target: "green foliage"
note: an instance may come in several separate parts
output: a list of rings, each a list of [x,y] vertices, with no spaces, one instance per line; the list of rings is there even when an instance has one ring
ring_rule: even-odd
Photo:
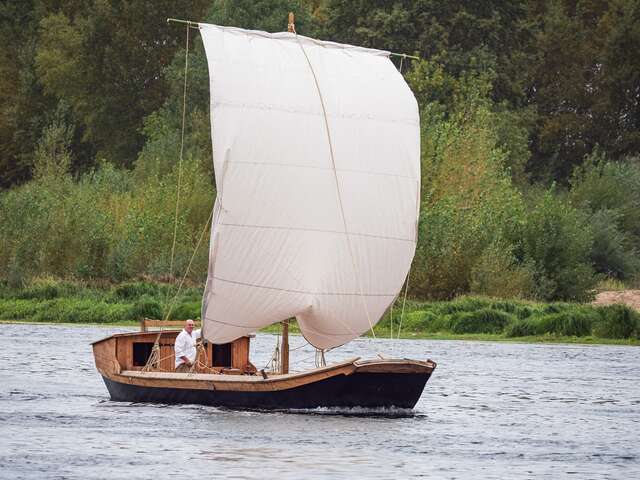
[[[0,284],[0,320],[21,320],[50,322],[95,323],[129,322],[146,318],[163,319],[163,307],[167,301],[172,301],[177,291],[177,287],[172,285],[144,282],[133,282],[126,284],[112,286],[106,285],[88,287],[82,284],[57,280],[50,278],[39,278],[25,288],[16,289],[4,284]],[[198,318],[203,289],[190,287],[183,290],[177,299],[170,318],[175,319]]]
[[[501,296],[509,298],[523,298],[529,296],[535,287],[533,273],[528,265],[518,265],[512,251],[514,247],[502,244],[491,244],[484,250],[471,270],[470,289],[472,293],[477,294],[496,297]]]
[[[501,269],[507,262],[514,277],[520,276],[519,285],[526,290],[526,273],[502,252],[495,254],[497,244],[509,248],[504,240],[516,227],[523,213],[524,205],[505,168],[505,155],[499,146],[497,136],[491,125],[493,115],[487,95],[489,84],[483,76],[469,76],[459,81],[449,78],[440,70],[427,62],[418,62],[416,69],[410,76],[410,81],[419,98],[423,98],[423,117],[428,119],[423,123],[422,178],[422,201],[419,228],[419,239],[410,283],[416,295],[438,298],[449,298],[469,291],[472,283],[483,293],[488,293],[502,281]],[[452,91],[453,99],[447,106],[431,94],[433,84]]]
[[[626,306],[622,305],[612,305],[599,308],[600,317],[593,323],[593,332],[597,337],[606,338],[628,338],[635,334],[636,336],[640,330],[640,316],[637,312]]]
[[[536,303],[513,300],[498,300],[485,297],[460,297],[452,301],[444,302],[407,302],[406,309],[402,324],[402,331],[417,334],[437,333],[468,334],[493,334],[511,338],[529,336],[574,337],[582,338],[593,336],[598,338],[631,339],[636,337],[640,331],[640,314],[628,307],[619,305],[600,307],[570,303]],[[394,309],[394,331],[396,336],[401,314],[398,309]],[[390,319],[388,314],[378,326],[382,329],[390,329]]]
[[[640,271],[640,259],[637,255],[636,249],[625,232],[621,231],[619,226],[620,220],[619,211],[602,209],[590,215],[590,222],[594,236],[594,240],[590,256],[596,272],[605,274],[610,277],[622,279],[633,279]]]
[[[533,336],[538,334],[537,322],[533,320],[526,319],[524,320],[520,320],[507,325],[504,332],[505,336],[509,338],[518,337],[529,336]]]
[[[586,160],[584,165],[574,171],[571,181],[570,201],[590,214],[595,236],[591,257],[597,271],[618,278],[627,280],[633,278],[640,269],[637,247],[640,241],[640,166],[632,159],[622,162],[610,162],[601,151],[597,151]]]
[[[520,233],[520,244],[516,253],[523,261],[529,263],[533,269],[537,296],[545,300],[555,300],[559,299],[577,301],[587,300],[593,297],[596,280],[589,257],[593,240],[593,234],[585,214],[574,208],[565,200],[548,191],[537,200],[523,223]]]
[[[470,312],[462,312],[453,316],[451,323],[451,331],[456,334],[469,333],[501,333],[506,326],[514,320],[510,314],[488,308]]]
[[[170,318],[177,319],[200,319],[201,315],[201,300],[194,300],[196,301],[182,302],[175,306],[171,311]]]
[[[166,17],[201,18],[208,3],[202,0],[194,2],[160,0],[152,2],[116,2],[95,0],[84,2],[66,3],[57,8],[42,8],[36,59],[36,71],[46,93],[69,103],[83,132],[83,139],[92,144],[94,151],[117,164],[130,165],[141,146],[140,125],[143,118],[161,106],[167,91],[163,69],[184,37],[184,30],[166,23]]]
[[[114,297],[118,300],[133,300],[144,296],[148,297],[160,295],[160,288],[157,284],[142,282],[133,282],[131,283],[124,283],[116,286],[113,291]]]
[[[640,179],[637,87],[640,76],[640,5],[632,0],[600,3],[544,2],[530,5],[516,2],[349,2],[342,0],[246,0],[126,2],[89,0],[81,2],[5,2],[0,5],[0,178],[0,189],[34,178],[33,182],[0,194],[0,278],[12,287],[27,286],[34,277],[50,275],[63,278],[123,282],[146,276],[153,278],[183,274],[210,212],[213,195],[207,64],[199,35],[191,30],[183,176],[176,256],[171,258],[181,126],[185,28],[164,21],[169,16],[270,31],[284,31],[288,11],[294,11],[299,34],[413,54],[429,60],[403,61],[402,71],[416,96],[421,114],[422,158],[422,200],[418,244],[410,281],[411,293],[426,298],[450,298],[471,292],[484,295],[578,301],[590,299],[597,273],[630,282],[640,273]],[[536,199],[530,180],[571,186],[568,196],[554,189]],[[189,279],[201,282],[206,272],[207,248],[199,249]],[[530,318],[525,308],[509,314]],[[414,318],[416,325],[433,323]],[[131,172],[112,165],[134,167]]]
[[[207,19],[209,22],[219,25],[240,27],[246,29],[261,30],[269,32],[279,32],[286,31],[289,11],[295,13],[295,19],[296,31],[302,35],[309,36],[317,36],[311,21],[311,3],[303,0],[213,0]]]
[[[549,333],[570,336],[585,336],[591,334],[591,326],[595,316],[593,312],[584,312],[572,310],[569,311],[544,315],[537,319],[536,329],[538,334]]]
[[[21,299],[49,300],[63,296],[74,295],[77,289],[77,288],[74,284],[66,282],[60,282],[50,278],[37,278],[28,287],[20,290],[15,296],[16,298]]]
[[[173,271],[170,272],[178,171],[173,170],[161,180],[151,184],[136,184],[130,172],[119,170],[106,163],[75,181],[65,174],[60,178],[56,172],[44,174],[33,182],[0,194],[0,278],[7,279],[15,286],[27,283],[31,277],[47,275],[64,278],[101,279],[115,281],[123,281],[144,275],[159,277],[170,275],[183,275],[210,214],[214,192],[207,174],[201,170],[195,162],[187,161],[182,165],[181,196]],[[194,259],[189,278],[202,280],[206,273],[208,253],[204,241]]]
[[[163,318],[162,308],[159,302],[149,295],[142,295],[141,297],[137,298],[131,311],[131,315],[136,319],[140,320],[146,318],[158,319]]]

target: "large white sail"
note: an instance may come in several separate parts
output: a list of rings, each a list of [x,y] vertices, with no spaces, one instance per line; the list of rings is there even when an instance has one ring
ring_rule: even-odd
[[[303,335],[314,346],[325,349],[344,344],[368,330],[379,320],[401,289],[415,252],[420,185],[419,118],[416,100],[386,52],[320,41],[288,33],[273,34],[201,24],[200,30],[207,55],[210,79],[213,153],[217,192],[211,240],[208,281],[203,302],[204,337],[214,343],[225,343],[273,323],[296,316]]]

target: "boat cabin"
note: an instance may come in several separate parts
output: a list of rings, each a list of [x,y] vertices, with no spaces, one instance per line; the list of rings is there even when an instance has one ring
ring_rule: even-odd
[[[151,355],[154,344],[159,334],[160,357],[159,368],[152,371],[175,372],[175,358],[174,347],[175,339],[181,330],[165,330],[161,332],[155,331],[147,331],[117,334],[93,343],[93,348],[97,366],[110,370],[125,371],[143,370]],[[238,374],[256,372],[249,360],[250,336],[245,336],[226,344],[214,345],[208,342],[199,355],[197,373],[221,373]],[[113,365],[114,359],[117,365]]]

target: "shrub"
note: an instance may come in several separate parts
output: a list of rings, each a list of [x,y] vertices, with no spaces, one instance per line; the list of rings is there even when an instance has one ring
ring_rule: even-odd
[[[592,323],[597,316],[596,312],[585,312],[577,310],[568,310],[560,313],[554,313],[542,316],[537,319],[537,334],[548,333],[570,336],[586,336],[591,334],[591,329]]]
[[[463,312],[456,314],[453,318],[451,325],[451,331],[458,334],[465,333],[499,333],[503,331],[506,326],[513,321],[513,317],[506,313],[491,309],[486,308],[472,312]]]
[[[602,273],[608,276],[623,279],[633,278],[640,270],[640,260],[633,246],[633,239],[619,228],[618,224],[621,217],[619,211],[602,209],[592,214],[590,221],[594,234],[594,241],[590,256],[593,264],[597,272]]]
[[[173,319],[199,319],[201,315],[201,301],[195,301],[193,302],[182,302],[177,305],[172,309],[170,317]]]
[[[38,312],[38,303],[28,300],[4,299],[0,301],[0,319],[7,320],[25,320],[30,319]]]
[[[549,191],[542,196],[527,216],[522,229],[520,246],[517,250],[517,255],[525,262],[530,263],[536,284],[537,296],[545,300],[562,300],[583,301],[592,299],[596,278],[590,263],[590,254],[593,241],[593,235],[586,215],[574,208],[565,200]]]
[[[488,246],[501,240],[520,221],[523,208],[521,195],[513,185],[505,166],[508,155],[500,146],[494,113],[490,109],[486,79],[468,78],[460,86],[453,108],[443,108],[434,97],[433,85],[438,83],[439,74],[426,63],[419,63],[411,76],[411,82],[419,96],[423,96],[427,103],[422,105],[427,120],[422,124],[422,200],[418,240],[410,284],[414,294],[432,298],[447,299],[470,291],[472,270]],[[484,260],[483,286],[493,289],[493,283],[500,281],[500,274],[488,255]]]
[[[635,158],[627,161],[608,161],[601,151],[595,150],[582,166],[573,171],[570,196],[573,204],[593,212],[603,210],[617,211],[619,215],[617,222],[623,232],[633,235],[636,240],[640,240],[640,210],[638,206],[640,202],[640,166]]]
[[[538,327],[537,323],[533,320],[520,320],[515,322],[514,322],[507,325],[504,332],[506,337],[519,337],[536,335],[538,331]]]
[[[163,316],[163,310],[159,302],[150,296],[148,295],[142,295],[134,304],[131,310],[132,317],[139,320],[146,318],[161,319]]]
[[[451,331],[452,321],[452,315],[441,315],[431,314],[433,315],[423,317],[427,322],[425,326],[426,331],[434,333],[439,332],[447,332]]]
[[[500,296],[508,298],[521,298],[530,295],[534,290],[533,271],[526,265],[518,265],[512,251],[512,247],[505,242],[490,244],[483,252],[471,270],[470,288],[473,293],[490,296]]]
[[[599,316],[593,325],[593,334],[598,337],[603,338],[628,338],[638,331],[640,324],[640,316],[637,312],[626,306],[622,305],[609,305],[598,309]]]
[[[159,295],[160,288],[157,284],[138,282],[134,283],[125,283],[117,286],[114,290],[114,294],[118,299],[129,300],[134,300],[146,295],[151,297]]]

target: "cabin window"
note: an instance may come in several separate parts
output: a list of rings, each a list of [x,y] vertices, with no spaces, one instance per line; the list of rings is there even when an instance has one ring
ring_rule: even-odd
[[[145,366],[151,354],[154,344],[151,342],[133,342],[133,366],[141,367]]]
[[[213,367],[231,367],[231,360],[232,344],[228,342],[227,344],[213,345]]]

